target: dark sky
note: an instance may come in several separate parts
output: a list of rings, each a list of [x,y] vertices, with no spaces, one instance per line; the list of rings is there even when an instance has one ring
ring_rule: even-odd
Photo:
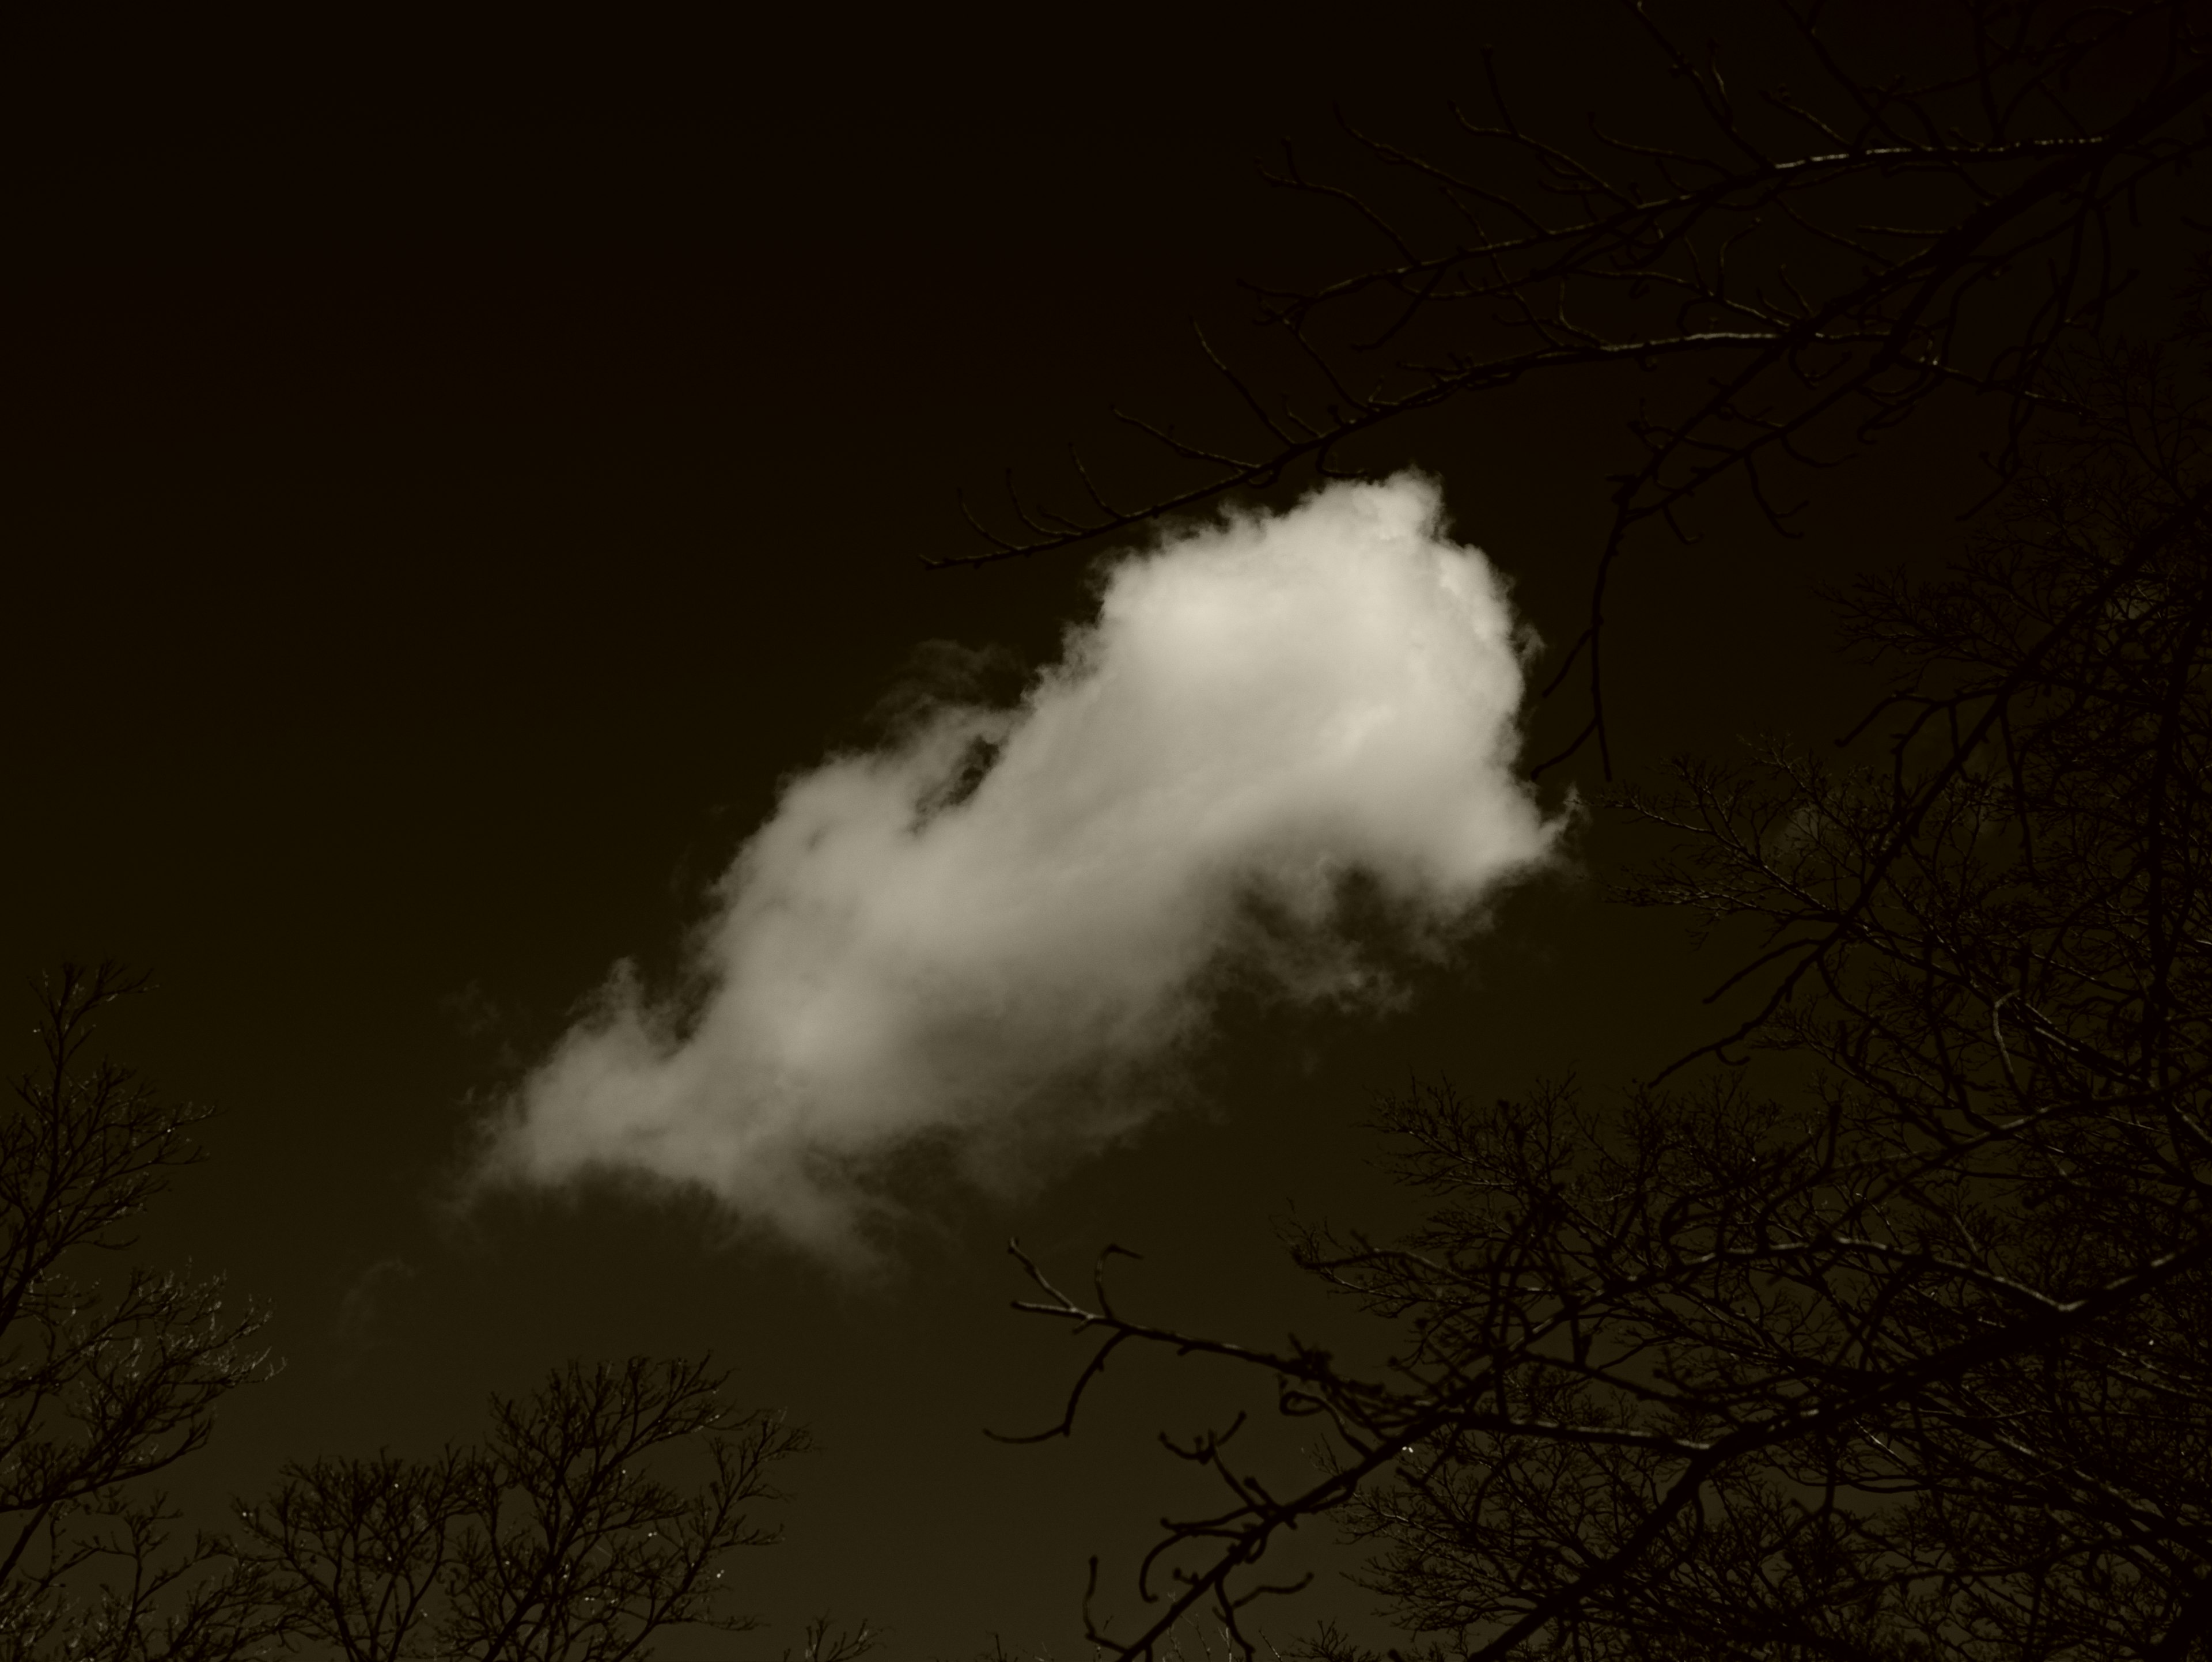
[[[1571,1068],[1599,1089],[1711,1032],[1679,926],[1599,903],[1612,834],[1589,830],[1572,873],[1515,897],[1469,962],[1428,974],[1407,1012],[1361,1021],[1240,1013],[1200,1066],[1205,1103],[1030,1195],[929,1194],[890,1275],[855,1282],[665,1197],[443,1206],[470,1120],[621,956],[659,964],[787,774],[866,735],[868,712],[924,640],[1003,644],[1039,663],[1086,604],[1084,557],[933,575],[916,559],[969,546],[952,496],[1103,434],[1113,401],[1195,423],[1226,413],[1183,332],[1192,313],[1234,326],[1237,275],[1310,277],[1370,256],[1347,221],[1258,186],[1250,162],[1285,131],[1328,155],[1329,104],[1418,137],[1465,77],[1479,8],[1347,45],[1335,21],[1116,15],[1112,38],[920,13],[879,29],[851,13],[697,33],[636,18],[453,37],[373,18],[214,35],[82,19],[6,53],[26,123],[9,314],[7,970],[109,953],[156,971],[161,995],[112,1024],[113,1043],[179,1094],[220,1104],[205,1164],[149,1220],[147,1257],[220,1271],[272,1310],[281,1377],[238,1398],[179,1492],[198,1504],[264,1488],[285,1457],[430,1448],[477,1433],[483,1401],[570,1357],[715,1353],[742,1403],[785,1404],[824,1445],[792,1478],[791,1537],[741,1596],[776,1622],[753,1648],[774,1653],[818,1607],[888,1624],[898,1656],[967,1655],[992,1634],[1073,1654],[1086,1556],[1103,1549],[1115,1597],[1149,1520],[1190,1491],[1152,1432],[1192,1432],[1229,1398],[1202,1369],[1121,1369],[1073,1445],[1009,1449],[979,1432],[1048,1424],[1079,1357],[1056,1332],[1011,1315],[1010,1233],[1073,1275],[1109,1239],[1144,1251],[1126,1296],[1163,1318],[1261,1341],[1344,1324],[1287,1269],[1271,1227],[1289,1208],[1389,1227],[1403,1218],[1359,1126],[1373,1093],[1418,1071],[1498,1094]],[[1790,545],[1725,511],[1694,556],[1656,547],[1623,575],[1617,739],[1632,766],[1763,728],[1831,732],[1869,684],[1836,654],[1812,581],[1941,550],[1917,505],[1945,499],[1957,455],[1923,447],[1884,455]],[[1459,536],[1488,550],[1544,634],[1571,633],[1585,583],[1621,394],[1595,381],[1448,413],[1389,441],[1442,478]],[[1542,99],[1641,97],[1628,46],[1568,21],[1522,44]],[[1134,488],[1167,474],[1122,452]]]

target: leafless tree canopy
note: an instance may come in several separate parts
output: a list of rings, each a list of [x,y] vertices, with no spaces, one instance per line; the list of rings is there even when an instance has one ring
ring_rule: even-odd
[[[1613,519],[1596,554],[1589,615],[1551,685],[1582,667],[1589,716],[1559,761],[1594,739],[1605,752],[1603,642],[1607,575],[1637,531],[1654,520],[1687,537],[1684,509],[1719,481],[1741,480],[1779,529],[1788,527],[1790,469],[1826,464],[1920,413],[1947,388],[1995,396],[2007,429],[1996,478],[2017,467],[2054,350],[2102,322],[2167,225],[2143,222],[2144,191],[2203,153],[2212,74],[2202,0],[2114,5],[1963,3],[1914,15],[1908,64],[1883,61],[1897,38],[1849,40],[1850,9],[1778,0],[1732,12],[1733,44],[1756,62],[1752,74],[1719,47],[1692,47],[1640,0],[1624,0],[1620,27],[1644,31],[1678,107],[1653,131],[1620,131],[1601,119],[1565,135],[1515,104],[1510,72],[1486,56],[1452,154],[1422,154],[1357,132],[1368,167],[1347,185],[1285,154],[1270,180],[1341,210],[1349,246],[1374,248],[1373,262],[1310,291],[1255,288],[1262,336],[1233,364],[1206,344],[1249,417],[1244,435],[1194,440],[1176,427],[1125,416],[1193,468],[1189,485],[1155,499],[1125,501],[1072,454],[1082,506],[1060,508],[1013,493],[997,525],[974,520],[987,546],[957,563],[986,563],[1058,550],[1296,473],[1346,477],[1351,442],[1413,412],[1569,370],[1612,363],[1662,369],[1656,403],[1622,400],[1640,459],[1609,481]]]
[[[227,1308],[221,1284],[116,1267],[133,1221],[197,1154],[190,1135],[206,1111],[170,1101],[130,1069],[94,1054],[97,1016],[143,983],[106,965],[93,971],[66,966],[40,986],[41,1065],[15,1082],[14,1107],[0,1127],[0,1656],[226,1657],[264,1633],[237,1600],[213,1542],[169,1550],[173,1514],[148,1481],[205,1445],[220,1399],[266,1370],[250,1344],[263,1317]]]
[[[145,982],[108,965],[90,971],[67,965],[40,987],[44,1065],[16,1083],[16,1109],[0,1126],[0,1662],[227,1662],[301,1652],[366,1662],[434,1655],[484,1662],[622,1662],[650,1655],[653,1637],[683,1625],[744,1633],[760,1623],[725,1606],[732,1555],[781,1538],[753,1519],[754,1505],[779,1499],[773,1469],[811,1446],[806,1432],[775,1414],[732,1415],[721,1396],[728,1377],[701,1361],[566,1367],[526,1401],[494,1397],[488,1439],[431,1459],[325,1458],[292,1464],[264,1503],[238,1507],[238,1531],[174,1541],[178,1514],[149,1481],[206,1446],[222,1397],[270,1370],[248,1344],[264,1318],[226,1312],[220,1285],[128,1269],[116,1287],[91,1273],[131,1244],[128,1226],[198,1153],[190,1134],[208,1111],[176,1104],[92,1048],[97,1014]],[[798,1662],[855,1662],[876,1635],[823,1618],[806,1629]]]
[[[747,1506],[781,1496],[769,1480],[773,1467],[809,1446],[806,1433],[768,1413],[733,1418],[718,1395],[727,1379],[701,1362],[654,1363],[639,1357],[623,1366],[559,1370],[527,1402],[494,1398],[491,1435],[482,1448],[449,1449],[434,1460],[326,1459],[292,1465],[266,1504],[241,1510],[246,1540],[239,1550],[292,1635],[354,1662],[433,1656],[491,1662],[614,1662],[649,1654],[652,1636],[680,1625],[748,1632],[758,1619],[721,1608],[732,1553],[775,1544],[781,1533],[752,1522]],[[831,1632],[825,1620],[809,1634],[806,1662],[849,1662],[871,1647],[868,1629]],[[688,1451],[704,1467],[700,1482],[680,1488],[651,1464]]]
[[[1385,1104],[1404,1178],[1436,1199],[1427,1227],[1395,1245],[1321,1231],[1295,1244],[1305,1267],[1395,1329],[1393,1367],[1360,1377],[1308,1345],[1265,1352],[1151,1325],[1052,1286],[1024,1307],[1101,1336],[1058,1432],[1121,1347],[1159,1344],[1255,1370],[1320,1439],[1319,1470],[1265,1481],[1213,1438],[1184,1451],[1224,1483],[1222,1510],[1170,1525],[1140,1580],[1141,1627],[1100,1642],[1149,1654],[1184,1616],[1209,1610],[1241,1634],[1272,1543],[1299,1520],[1332,1517],[1369,1547],[1368,1586],[1429,1657],[2159,1659],[2212,1656],[2212,427],[2201,314],[2179,342],[2046,364],[2037,390],[2056,417],[1974,554],[1946,581],[1869,587],[1848,607],[1850,631],[1898,667],[1885,760],[1852,770],[1776,748],[1737,768],[1680,763],[1664,788],[1622,799],[1677,850],[1625,892],[1633,903],[1689,909],[1736,945],[1768,994],[1731,1040],[1604,1112],[1562,1087],[1484,1105],[1437,1086]],[[1790,1059],[1778,1098],[1756,1064],[1761,1050]],[[1358,1648],[1324,1632],[1318,1655],[1352,1662]]]

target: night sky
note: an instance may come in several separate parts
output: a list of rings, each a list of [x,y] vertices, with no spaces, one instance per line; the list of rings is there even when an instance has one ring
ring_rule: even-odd
[[[1194,1493],[1152,1433],[1196,1431],[1237,1398],[1203,1367],[1118,1364],[1072,1443],[1010,1448],[980,1434],[1050,1424],[1081,1357],[1054,1329],[1013,1315],[1010,1234],[1072,1278],[1110,1240],[1146,1254],[1117,1271],[1126,1303],[1192,1328],[1267,1342],[1290,1329],[1373,1343],[1289,1269],[1273,1230],[1291,1212],[1392,1229],[1412,1215],[1373,1165],[1372,1096],[1415,1074],[1500,1095],[1570,1071],[1601,1092],[1716,1033],[1724,1018],[1697,1001],[1726,965],[1692,958],[1679,922],[1607,906],[1599,889],[1632,846],[1600,819],[1580,821],[1558,871],[1512,890],[1471,953],[1418,971],[1396,1012],[1337,1017],[1233,999],[1193,1062],[1191,1101],[1113,1148],[1010,1195],[918,1170],[886,1262],[857,1274],[735,1225],[705,1199],[614,1188],[455,1205],[472,1123],[539,1057],[617,959],[665,973],[712,885],[793,773],[872,736],[879,703],[933,640],[1000,647],[1037,667],[1093,605],[1088,551],[963,573],[921,564],[972,549],[953,491],[988,500],[1008,464],[1050,489],[1066,440],[1092,443],[1133,496],[1181,477],[1112,431],[1113,403],[1198,428],[1235,413],[1189,342],[1193,314],[1237,342],[1239,275],[1310,280],[1375,257],[1350,217],[1260,186],[1252,165],[1283,134],[1355,171],[1329,107],[1411,140],[1437,133],[1478,37],[1504,41],[1548,106],[1656,97],[1609,11],[1514,36],[1501,8],[1354,40],[1300,19],[1115,15],[1110,37],[1004,19],[779,20],[708,35],[627,14],[572,29],[404,30],[367,15],[300,33],[79,21],[7,52],[26,125],[10,266],[6,970],[112,954],[155,971],[160,992],[109,1022],[112,1045],[180,1096],[219,1104],[202,1166],[149,1216],[142,1257],[215,1271],[270,1309],[279,1377],[231,1400],[215,1443],[174,1483],[195,1507],[263,1491],[287,1457],[429,1450],[477,1434],[487,1392],[522,1391],[564,1359],[714,1353],[740,1406],[784,1405],[823,1446],[789,1472],[788,1543],[741,1565],[738,1604],[772,1618],[744,1653],[775,1654],[817,1609],[885,1625],[895,1655],[965,1657],[990,1640],[1076,1654],[1086,1556],[1121,1604],[1152,1519]],[[1972,423],[1948,450],[1924,438],[1879,453],[1787,544],[1726,502],[1694,551],[1644,543],[1616,594],[1614,746],[1626,771],[1765,730],[1826,737],[1875,684],[1835,649],[1816,587],[1949,551]],[[1440,480],[1456,539],[1486,549],[1547,639],[1577,628],[1627,392],[1597,377],[1474,401],[1378,438],[1365,464],[1422,466]],[[1323,1587],[1265,1626],[1362,1610],[1315,1542]],[[1578,710],[1531,714],[1532,754],[1573,730]],[[1599,782],[1583,762],[1544,782],[1547,807]]]

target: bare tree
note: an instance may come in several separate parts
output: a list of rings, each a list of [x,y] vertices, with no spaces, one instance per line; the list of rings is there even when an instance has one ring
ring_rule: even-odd
[[[1262,333],[1239,368],[1200,339],[1249,418],[1246,436],[1194,441],[1175,426],[1123,417],[1192,467],[1188,486],[1140,502],[1115,501],[1072,452],[1084,506],[1068,514],[1013,493],[1005,530],[971,518],[988,546],[956,563],[987,563],[1059,550],[1305,471],[1316,478],[1353,476],[1355,441],[1437,405],[1607,364],[1667,371],[1620,402],[1640,460],[1607,481],[1613,514],[1596,555],[1588,615],[1546,691],[1582,667],[1589,718],[1555,764],[1595,740],[1610,777],[1602,658],[1608,577],[1636,533],[1654,521],[1688,539],[1686,509],[1724,480],[1743,484],[1778,531],[1790,531],[1791,470],[1827,463],[1923,414],[1947,390],[1990,396],[2002,421],[1992,490],[2019,465],[2054,351],[2097,328],[2169,231],[2155,190],[2206,150],[2212,67],[2202,0],[2142,0],[2108,5],[1963,0],[1900,31],[1852,27],[1854,10],[1786,0],[1735,6],[1725,17],[1756,75],[1729,76],[1717,49],[1693,50],[1642,0],[1622,0],[1620,23],[1649,37],[1656,82],[1673,88],[1678,104],[1650,131],[1563,133],[1523,119],[1488,53],[1480,111],[1458,110],[1460,150],[1425,155],[1355,131],[1370,167],[1349,184],[1312,174],[1287,151],[1270,182],[1334,204],[1374,261],[1314,289],[1254,289]]]
[[[1948,64],[1933,28],[1885,69],[1838,45],[1848,13],[1746,6],[1794,36],[1803,78],[1748,98],[1631,4],[1705,131],[1564,140],[1522,125],[1493,73],[1462,164],[1368,142],[1383,167],[1430,184],[1460,228],[1284,165],[1277,183],[1340,198],[1388,249],[1376,266],[1309,293],[1260,293],[1262,316],[1318,390],[1301,405],[1223,366],[1260,432],[1237,453],[1148,429],[1206,474],[1170,497],[1121,508],[1091,489],[1081,517],[1030,508],[979,560],[1046,552],[1304,467],[1329,478],[1361,435],[1447,400],[1608,362],[1676,369],[1627,419],[1642,460],[1617,478],[1586,624],[1552,686],[1582,665],[1593,737],[1608,771],[1601,658],[1607,577],[1633,533],[1734,478],[1787,531],[1777,479],[1922,416],[1950,388],[1994,399],[2004,511],[1953,581],[1862,592],[1848,614],[1857,639],[1903,661],[1885,761],[1842,773],[1778,747],[1746,770],[1682,764],[1669,788],[1626,805],[1686,846],[1629,897],[1767,931],[1720,990],[1758,989],[1748,1019],[1606,1113],[1559,1089],[1483,1108],[1437,1087],[1385,1104],[1407,1178],[1438,1199],[1431,1225],[1401,1244],[1318,1233],[1295,1243],[1305,1267],[1403,1331],[1390,1368],[1363,1377],[1310,1344],[1262,1350],[1142,1322],[1114,1306],[1100,1272],[1080,1299],[1022,1259],[1042,1294],[1021,1307],[1099,1336],[1053,1436],[1127,1345],[1212,1356],[1267,1379],[1279,1409],[1322,1434],[1319,1471],[1263,1476],[1232,1453],[1235,1426],[1176,1450],[1224,1483],[1221,1510],[1171,1522],[1139,1573],[1139,1627],[1093,1639],[1123,1654],[1158,1654],[1179,1622],[1208,1609],[1239,1638],[1272,1545],[1303,1520],[1333,1517],[1370,1546],[1369,1586],[1433,1656],[2166,1658],[2212,1654],[2212,1368],[2205,1056],[2208,511],[2203,365],[2131,348],[2082,351],[2172,223],[2136,224],[2139,194],[2206,148],[2207,17],[2192,4],[2081,5],[1960,6]],[[1727,1067],[1747,1044],[1814,1068],[1777,1100]]]
[[[1208,1609],[1239,1635],[1271,1546],[1299,1521],[1330,1516],[1370,1549],[1365,1582],[1427,1657],[2091,1659],[2212,1657],[2212,427],[2201,314],[2175,350],[2124,349],[2046,370],[2037,393],[2060,417],[1972,557],[1943,581],[1872,585],[1847,600],[1851,633],[1899,667],[1883,759],[1840,770],[1778,746],[1740,769],[1688,763],[1625,807],[1680,845],[1626,896],[1757,934],[1735,978],[1770,980],[1749,1022],[1605,1113],[1559,1087],[1486,1107],[1437,1086],[1385,1103],[1403,1177],[1438,1202],[1427,1227],[1398,1244],[1318,1231],[1294,1242],[1300,1263],[1397,1330],[1391,1367],[1362,1376],[1310,1344],[1260,1350],[1134,1320],[1108,1299],[1066,1294],[1024,1259],[1043,1296],[1021,1307],[1101,1336],[1053,1434],[1063,1434],[1118,1348],[1159,1345],[1255,1371],[1322,1438],[1317,1470],[1263,1478],[1216,1435],[1180,1451],[1224,1484],[1219,1511],[1171,1523],[1139,1576],[1144,1624],[1112,1649],[1152,1655],[1180,1620]],[[1765,1075],[1728,1067],[1739,1044],[1770,1056]],[[1362,1653],[1327,1632],[1311,1647],[1334,1662]]]
[[[764,1412],[733,1417],[719,1396],[727,1378],[700,1361],[558,1370],[526,1401],[494,1397],[489,1439],[428,1461],[323,1459],[291,1465],[264,1506],[241,1508],[241,1534],[173,1540],[179,1515],[147,1481],[206,1446],[220,1399],[270,1370],[250,1343],[264,1318],[227,1312],[221,1284],[134,1269],[106,1288],[88,1272],[131,1245],[129,1226],[199,1152],[191,1135],[210,1111],[174,1102],[93,1048],[98,1014],[146,983],[108,964],[90,971],[67,965],[40,986],[41,1065],[16,1082],[15,1111],[0,1124],[0,1662],[228,1662],[304,1647],[361,1662],[423,1655],[599,1662],[648,1655],[653,1635],[681,1625],[744,1632],[757,1622],[721,1610],[728,1555],[780,1537],[750,1520],[749,1505],[777,1497],[771,1469],[811,1446],[805,1431]],[[803,1662],[852,1662],[872,1646],[874,1634],[821,1619],[806,1629]],[[689,1482],[671,1481],[668,1462],[690,1455]]]
[[[93,1054],[99,1014],[143,988],[144,980],[106,964],[90,971],[69,965],[39,986],[40,1064],[15,1081],[14,1106],[0,1126],[0,1657],[228,1658],[250,1651],[269,1637],[248,1581],[223,1568],[216,1542],[170,1549],[174,1513],[147,1481],[205,1446],[219,1400],[268,1370],[250,1343],[264,1318],[228,1309],[220,1280],[196,1281],[134,1268],[105,1285],[91,1272],[132,1245],[130,1227],[178,1169],[199,1157],[191,1133],[209,1111],[170,1101],[130,1068]]]
[[[737,1549],[774,1545],[781,1532],[752,1523],[747,1506],[781,1496],[769,1479],[773,1466],[810,1446],[806,1433],[766,1412],[733,1418],[719,1395],[727,1379],[702,1361],[654,1362],[638,1357],[622,1366],[556,1371],[526,1403],[494,1397],[491,1434],[482,1449],[449,1450],[434,1460],[326,1459],[287,1467],[281,1485],[263,1507],[242,1508],[245,1561],[260,1574],[290,1630],[356,1662],[392,1662],[409,1656],[463,1657],[479,1662],[613,1662],[648,1654],[653,1635],[682,1625],[741,1633],[759,1626],[758,1618],[723,1610],[727,1557]],[[832,1630],[826,1619],[808,1630],[806,1662],[849,1662],[872,1647],[870,1630]],[[687,1448],[706,1468],[702,1482],[682,1488],[652,1469]]]

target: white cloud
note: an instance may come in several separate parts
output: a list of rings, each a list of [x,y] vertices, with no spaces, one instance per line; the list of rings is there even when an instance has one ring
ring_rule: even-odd
[[[1435,486],[1411,476],[1320,491],[1288,513],[1181,531],[1109,570],[1095,622],[1069,630],[1062,661],[1036,677],[1015,709],[942,702],[915,710],[884,748],[833,757],[795,780],[717,887],[715,910],[694,938],[694,994],[657,1001],[619,965],[586,1014],[521,1085],[490,1129],[485,1171],[491,1178],[550,1183],[607,1170],[704,1187],[744,1219],[835,1254],[894,1209],[880,1182],[893,1157],[933,1148],[977,1181],[996,1182],[1092,1148],[1158,1110],[1231,978],[1294,1002],[1370,1003],[1392,995],[1368,927],[1353,941],[1340,906],[1346,881],[1360,882],[1392,949],[1439,954],[1466,935],[1499,885],[1544,860],[1553,835],[1512,770],[1522,680],[1512,616],[1483,556],[1443,539]]]

